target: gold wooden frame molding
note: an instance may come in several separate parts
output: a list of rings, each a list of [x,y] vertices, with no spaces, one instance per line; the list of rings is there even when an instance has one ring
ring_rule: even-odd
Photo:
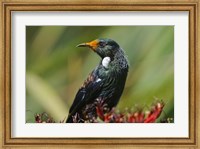
[[[13,148],[18,147],[28,148],[38,146],[41,148],[49,148],[68,147],[70,148],[75,147],[88,148],[88,146],[94,146],[91,148],[109,148],[150,148],[189,148],[191,149],[198,148],[200,143],[200,116],[199,81],[199,67],[200,57],[199,52],[200,48],[198,40],[200,39],[200,25],[199,21],[200,19],[199,8],[200,0],[176,0],[172,1],[168,0],[99,0],[87,0],[83,1],[79,0],[70,1],[70,0],[65,1],[61,0],[55,1],[47,0],[40,2],[36,0],[29,1],[23,0],[1,0],[1,27],[0,36],[2,37],[0,50],[1,61],[0,59],[1,65],[1,91],[0,95],[1,99],[0,107],[1,111],[0,122],[0,143],[2,148]],[[11,75],[12,71],[11,66],[11,24],[11,13],[15,11],[33,11],[185,11],[189,12],[189,129],[189,138],[122,138],[106,138],[102,139],[98,138],[87,139],[57,138],[11,138],[11,88],[12,90],[11,81]]]

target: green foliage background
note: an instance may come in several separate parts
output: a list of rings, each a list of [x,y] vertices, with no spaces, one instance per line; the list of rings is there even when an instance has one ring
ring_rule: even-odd
[[[111,38],[118,42],[125,51],[129,58],[130,68],[124,92],[118,105],[117,108],[123,111],[127,107],[132,108],[137,105],[145,108],[150,107],[156,98],[164,100],[165,104],[164,112],[161,116],[161,118],[170,117],[174,117],[174,26],[27,26],[26,29],[26,122],[34,122],[34,114],[36,113],[47,112],[58,122],[67,117],[68,109],[72,103],[75,95],[77,91],[87,77],[87,76],[99,62],[100,58],[93,52],[86,48],[75,48],[80,43],[87,42],[99,38]]]

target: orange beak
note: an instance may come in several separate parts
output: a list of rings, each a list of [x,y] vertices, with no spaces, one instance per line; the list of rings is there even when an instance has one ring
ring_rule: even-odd
[[[94,51],[96,51],[96,49],[98,45],[99,41],[97,40],[93,40],[93,41],[85,43],[82,43],[76,46],[77,47],[89,47]]]

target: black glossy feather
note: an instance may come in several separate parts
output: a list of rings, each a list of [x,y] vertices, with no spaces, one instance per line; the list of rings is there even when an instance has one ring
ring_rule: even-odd
[[[98,70],[94,70],[89,76],[88,79],[84,82],[83,86],[79,89],[76,95],[73,103],[69,111],[69,115],[67,121],[68,122],[72,122],[72,116],[77,112],[79,112],[80,113],[82,109],[86,104],[90,102],[90,100],[93,100],[97,98],[101,92],[102,87],[104,83],[103,82],[97,75],[96,72]],[[97,81],[100,80],[102,81]]]

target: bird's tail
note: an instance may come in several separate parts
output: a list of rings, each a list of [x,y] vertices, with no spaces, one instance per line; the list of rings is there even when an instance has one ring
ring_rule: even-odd
[[[72,116],[69,115],[66,121],[66,123],[73,123],[73,119]]]

